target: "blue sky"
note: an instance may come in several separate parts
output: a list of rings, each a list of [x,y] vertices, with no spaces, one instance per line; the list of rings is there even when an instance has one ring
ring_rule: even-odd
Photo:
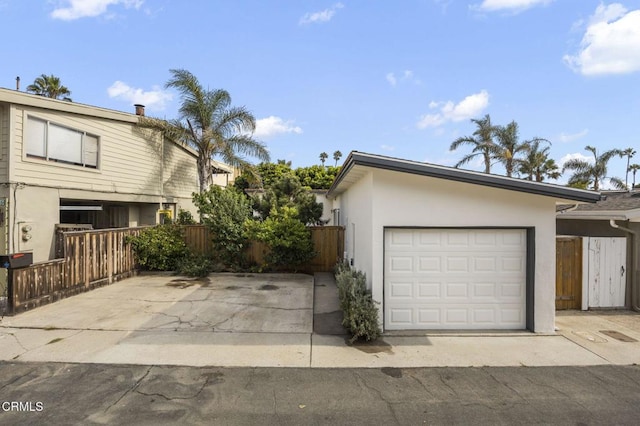
[[[521,140],[542,137],[552,141],[551,155],[561,164],[565,158],[587,156],[584,147],[591,144],[601,150],[634,147],[638,152],[632,162],[640,163],[640,0],[613,2],[590,0],[459,0],[348,1],[242,0],[0,0],[0,25],[6,38],[0,49],[0,87],[15,88],[15,78],[20,75],[22,90],[42,73],[57,75],[71,89],[73,101],[133,113],[132,103],[145,103],[148,115],[175,119],[180,100],[175,91],[163,89],[172,68],[184,68],[195,74],[206,87],[228,89],[235,105],[244,105],[259,119],[256,135],[271,151],[272,159],[290,159],[295,167],[317,164],[320,151],[328,152],[357,150],[453,166],[468,150],[449,152],[449,145],[455,138],[473,133],[471,119],[490,114],[494,124],[519,123]],[[626,160],[616,158],[610,162],[610,174],[624,179]],[[480,162],[468,166],[482,171]]]

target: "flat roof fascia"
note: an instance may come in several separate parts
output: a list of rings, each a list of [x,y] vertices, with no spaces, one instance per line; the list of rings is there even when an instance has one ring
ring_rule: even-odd
[[[565,187],[513,178],[451,168],[406,160],[398,159],[353,151],[349,155],[336,179],[329,190],[328,196],[335,197],[345,190],[340,184],[353,167],[362,166],[413,174],[503,189],[551,197],[569,201],[587,202],[591,203],[600,200],[601,196],[598,192]]]

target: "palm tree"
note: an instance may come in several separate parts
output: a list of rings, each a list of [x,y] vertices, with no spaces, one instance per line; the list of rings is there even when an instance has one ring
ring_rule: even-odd
[[[55,99],[61,99],[71,101],[71,98],[67,97],[72,93],[69,89],[61,84],[60,78],[53,75],[47,75],[43,74],[34,80],[33,84],[29,85],[26,90],[37,95]]]
[[[185,144],[193,148],[198,153],[197,162],[200,192],[205,191],[212,183],[212,159],[219,156],[225,163],[244,171],[252,171],[253,167],[243,156],[254,157],[262,161],[269,161],[270,157],[267,148],[261,143],[252,138],[252,134],[255,129],[255,118],[245,107],[231,107],[231,97],[227,91],[220,89],[210,90],[203,87],[192,73],[183,69],[171,69],[172,77],[165,85],[166,88],[175,88],[182,94],[182,101],[179,111],[179,119],[168,121],[140,117],[140,122],[142,126],[158,129],[168,138]]]
[[[626,156],[627,158],[627,165],[625,179],[625,187],[629,188],[628,187],[628,176],[630,164],[630,158],[632,158],[636,153],[636,151],[632,148],[628,148],[624,150],[620,154],[622,157]]]
[[[527,176],[527,180],[541,182],[546,178],[557,179],[561,176],[561,174],[555,160],[549,158],[550,145],[540,149],[540,144],[543,140],[534,140],[530,145],[525,157],[520,162],[518,166],[518,173]]]
[[[453,151],[466,144],[473,146],[472,152],[464,156],[454,167],[458,168],[466,164],[479,155],[483,156],[485,168],[485,173],[490,173],[491,163],[491,149],[494,145],[493,138],[495,127],[491,124],[491,120],[488,113],[483,119],[470,119],[477,127],[472,136],[466,136],[456,139],[450,146],[449,150]]]
[[[523,161],[516,156],[521,153],[528,153],[533,143],[548,142],[547,140],[540,138],[535,138],[521,142],[519,140],[519,131],[518,124],[513,121],[505,126],[497,126],[495,129],[495,134],[497,141],[491,150],[492,157],[504,165],[506,176],[511,177],[517,166]]]
[[[337,150],[333,153],[333,158],[335,161],[335,165],[337,168],[337,163],[342,156],[342,155],[341,151]]]
[[[617,189],[623,189],[626,187],[624,183],[621,179],[607,176],[607,166],[612,157],[621,155],[622,151],[618,149],[613,149],[598,155],[595,147],[590,146],[586,146],[585,149],[593,154],[594,160],[593,164],[583,159],[572,159],[567,161],[564,165],[562,170],[563,174],[567,170],[573,170],[574,173],[569,180],[569,185],[581,184],[592,185],[592,190],[599,191],[601,183],[607,180]]]
[[[325,162],[328,157],[328,154],[326,152],[322,152],[319,156],[321,162],[324,167]]]
[[[630,171],[632,172],[633,180],[632,184],[631,189],[634,189],[635,187],[636,177],[636,173],[639,169],[640,171],[640,164],[633,164],[628,167],[628,172]]]

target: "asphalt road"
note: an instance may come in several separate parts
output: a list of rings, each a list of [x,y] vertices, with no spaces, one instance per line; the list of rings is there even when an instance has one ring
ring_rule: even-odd
[[[638,424],[640,417],[640,366],[546,367],[371,369],[214,368],[45,363],[6,363],[0,363],[0,425],[45,424],[115,424],[148,425],[177,424],[263,425],[342,424],[356,425],[483,424]]]

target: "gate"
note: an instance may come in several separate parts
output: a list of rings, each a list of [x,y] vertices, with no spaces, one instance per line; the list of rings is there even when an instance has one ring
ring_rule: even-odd
[[[556,310],[581,309],[582,301],[582,237],[556,237]]]

